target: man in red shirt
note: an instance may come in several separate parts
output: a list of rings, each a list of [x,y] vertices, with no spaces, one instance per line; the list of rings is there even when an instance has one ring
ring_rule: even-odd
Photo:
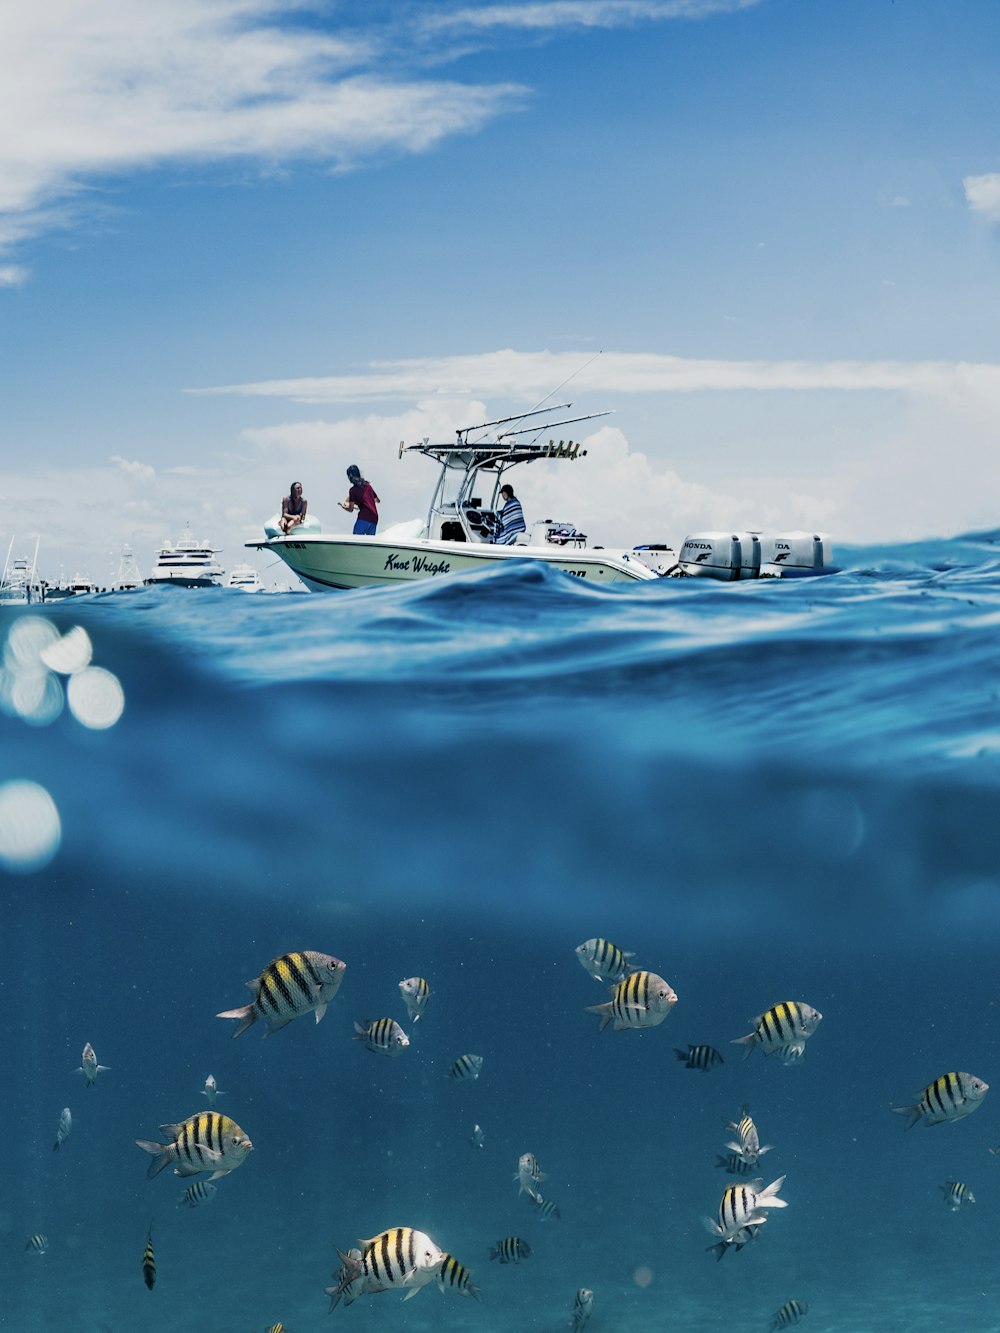
[[[378,517],[377,505],[379,498],[370,483],[364,479],[357,465],[352,465],[347,468],[347,477],[352,484],[347,499],[339,504],[348,512],[359,511],[353,530],[355,535],[375,535],[377,529]]]

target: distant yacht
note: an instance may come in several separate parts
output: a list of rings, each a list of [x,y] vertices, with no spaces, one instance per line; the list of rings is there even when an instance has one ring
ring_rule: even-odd
[[[95,593],[99,590],[92,581],[83,577],[78,574],[71,579],[62,578],[55,584],[42,586],[42,600],[47,601],[63,600],[73,597]]]
[[[137,589],[143,585],[142,576],[131,546],[125,542],[122,547],[118,569],[113,581],[112,587],[114,591],[127,591]]]
[[[192,537],[189,525],[176,545],[166,541],[159,552],[153,570],[144,583],[148,586],[171,584],[192,588],[219,587],[222,583],[223,571],[214,557],[219,552],[206,541],[198,541]]]
[[[263,591],[263,584],[255,567],[247,563],[235,565],[231,571],[226,582],[226,587],[238,589],[250,593],[258,593]]]
[[[26,604],[40,597],[40,590],[37,583],[36,572],[39,543],[40,539],[36,537],[34,554],[30,561],[25,557],[13,557],[14,540],[12,536],[9,546],[0,582],[0,605]]]

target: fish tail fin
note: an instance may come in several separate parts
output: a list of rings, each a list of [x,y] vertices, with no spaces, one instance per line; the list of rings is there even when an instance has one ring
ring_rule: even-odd
[[[892,1108],[893,1112],[908,1116],[908,1118],[903,1130],[908,1130],[914,1126],[921,1118],[921,1112],[920,1103],[908,1106]]]
[[[155,1158],[149,1165],[146,1178],[151,1179],[168,1166],[173,1157],[172,1146],[146,1140],[134,1139],[135,1144]]]
[[[787,1206],[787,1201],[778,1198],[778,1193],[787,1176],[783,1175],[770,1184],[758,1194],[756,1206],[766,1208],[783,1208]]]
[[[689,1057],[688,1052],[675,1048],[674,1049],[675,1056],[677,1060],[686,1063]]]
[[[707,1247],[707,1252],[715,1253],[717,1262],[721,1260],[729,1247],[726,1242],[720,1241],[717,1244]]]
[[[218,1013],[216,1017],[225,1019],[238,1020],[240,1024],[232,1034],[234,1039],[240,1035],[254,1024],[257,1019],[256,1004],[252,1003],[249,1005]]]
[[[600,1005],[586,1006],[585,1012],[592,1013],[598,1015],[601,1019],[599,1027],[599,1032],[603,1032],[606,1027],[612,1022],[612,1005],[610,1001]]]
[[[743,1058],[747,1059],[758,1039],[756,1032],[752,1032],[743,1037],[735,1039],[731,1039],[731,1044],[736,1044],[745,1046]]]

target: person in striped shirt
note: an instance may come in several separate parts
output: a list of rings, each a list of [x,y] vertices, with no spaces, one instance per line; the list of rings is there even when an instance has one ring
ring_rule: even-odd
[[[494,544],[513,544],[518,534],[527,531],[521,504],[514,494],[512,486],[506,484],[499,490],[503,503],[499,513],[499,526],[493,538]]]

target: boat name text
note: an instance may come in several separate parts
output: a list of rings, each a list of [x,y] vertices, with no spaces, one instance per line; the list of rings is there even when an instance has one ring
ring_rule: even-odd
[[[414,555],[404,560],[398,552],[389,552],[384,567],[384,571],[401,572],[410,572],[417,574],[435,575],[449,573],[451,569],[450,561],[445,560],[433,561],[422,555]]]

